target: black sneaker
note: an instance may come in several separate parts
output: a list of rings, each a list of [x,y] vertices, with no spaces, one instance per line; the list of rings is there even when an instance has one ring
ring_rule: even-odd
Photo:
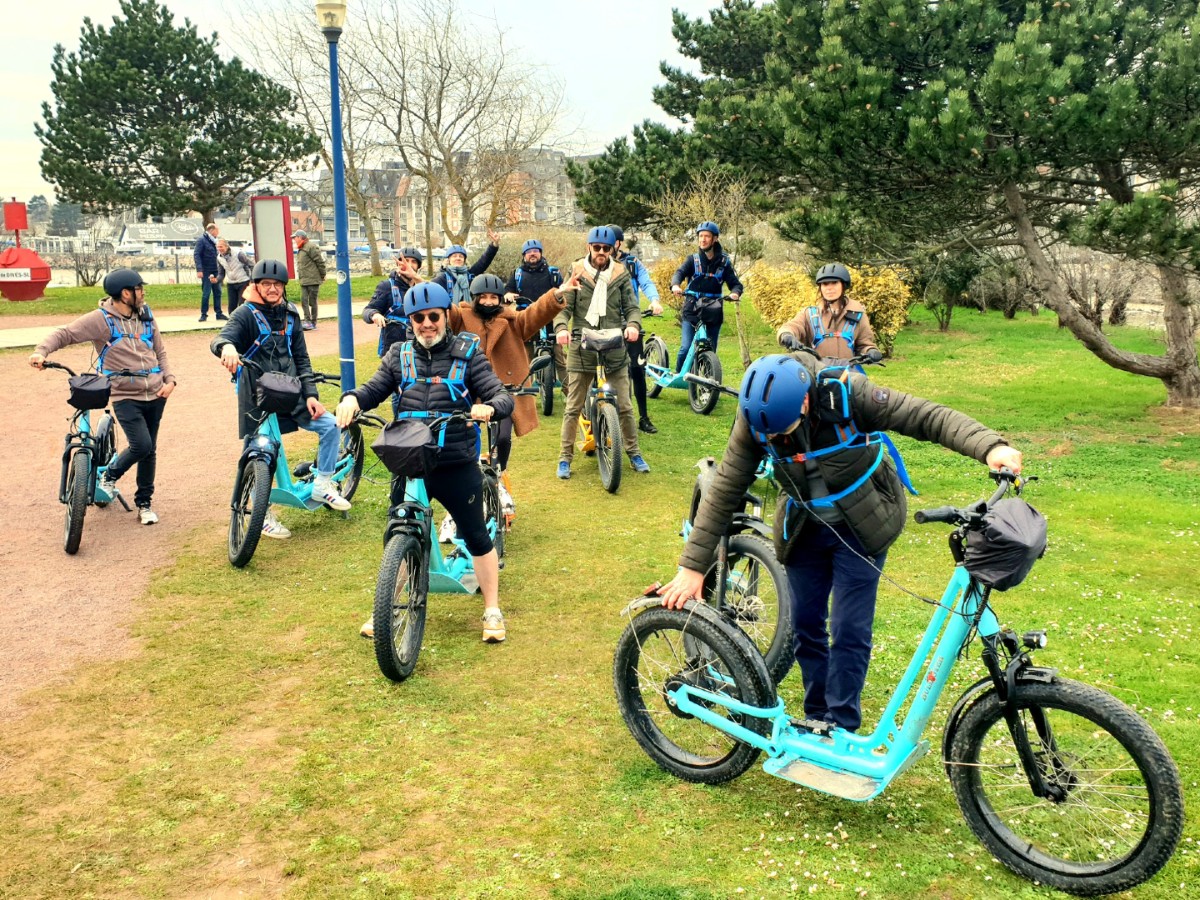
[[[214,317],[219,321],[222,320],[227,320],[228,318],[229,317],[223,314],[219,313]]]
[[[643,416],[639,418],[638,427],[639,431],[649,434],[656,434],[658,430],[647,416]]]

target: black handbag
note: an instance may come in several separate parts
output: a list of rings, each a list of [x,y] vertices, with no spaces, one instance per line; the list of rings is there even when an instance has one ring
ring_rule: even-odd
[[[110,381],[105,375],[96,373],[87,373],[68,378],[68,383],[70,392],[69,401],[70,405],[79,410],[95,410],[104,408],[108,403],[110,395]]]
[[[386,425],[372,444],[372,449],[388,470],[394,475],[410,478],[424,478],[436,468],[441,448],[428,425],[419,419],[403,418],[392,421]]]
[[[607,329],[599,329],[583,328],[581,335],[581,346],[583,350],[594,352],[603,352],[615,350],[621,347],[623,339],[622,329],[613,328]]]
[[[265,413],[290,414],[295,411],[302,398],[302,384],[298,377],[279,372],[268,372],[259,376],[256,383],[256,405]]]

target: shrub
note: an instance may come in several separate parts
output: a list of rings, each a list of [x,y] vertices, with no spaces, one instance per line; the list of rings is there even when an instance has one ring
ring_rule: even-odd
[[[747,272],[746,282],[749,298],[762,318],[776,329],[807,307],[819,302],[819,292],[808,271],[795,263],[774,265],[758,262]],[[905,271],[901,269],[865,266],[858,269],[850,268],[853,287],[852,296],[866,307],[879,348],[889,356],[897,334],[906,321],[912,298],[911,291],[904,280]]]
[[[678,314],[682,307],[682,298],[673,294],[671,290],[671,280],[675,272],[684,261],[684,257],[664,256],[649,266],[651,277],[659,293],[663,306],[671,309]]]

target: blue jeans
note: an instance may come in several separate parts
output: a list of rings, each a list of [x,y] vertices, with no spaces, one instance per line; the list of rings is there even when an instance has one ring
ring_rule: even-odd
[[[693,342],[698,326],[698,321],[691,321],[687,319],[681,319],[681,343],[676,362],[675,368],[676,372],[681,371],[686,356]],[[714,352],[717,347],[721,324],[705,325],[709,342]]]
[[[222,316],[221,301],[221,295],[222,291],[220,283],[213,283],[209,280],[209,276],[206,272],[201,279],[202,288],[201,311],[201,317],[207,317],[210,297],[211,295],[214,311],[217,316]]]
[[[856,730],[862,722],[860,701],[869,663],[877,589],[887,552],[879,554],[869,563],[855,554],[866,556],[864,548],[845,522],[828,525],[812,520],[806,522],[786,567],[792,599],[793,648],[804,682],[804,708],[806,717],[834,722],[845,729]],[[833,596],[832,611],[829,605],[831,589]]]
[[[302,427],[319,435],[319,442],[316,466],[316,474],[323,476],[330,476],[335,472],[340,451],[340,431],[336,424],[336,420],[332,414],[327,412]]]

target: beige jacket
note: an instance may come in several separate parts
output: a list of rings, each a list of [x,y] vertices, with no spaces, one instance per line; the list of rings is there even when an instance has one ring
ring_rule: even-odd
[[[111,397],[113,401],[126,399],[153,400],[165,382],[175,383],[157,323],[150,321],[151,341],[149,345],[141,339],[146,325],[136,317],[123,317],[116,309],[112,299],[106,299],[99,309],[85,314],[69,324],[55,329],[36,347],[35,352],[45,357],[64,347],[91,341],[97,358],[113,336],[103,312],[108,313],[122,337],[112,344],[104,360],[104,368],[109,371],[122,370],[142,371],[157,368],[161,370],[142,376],[111,376]]]

